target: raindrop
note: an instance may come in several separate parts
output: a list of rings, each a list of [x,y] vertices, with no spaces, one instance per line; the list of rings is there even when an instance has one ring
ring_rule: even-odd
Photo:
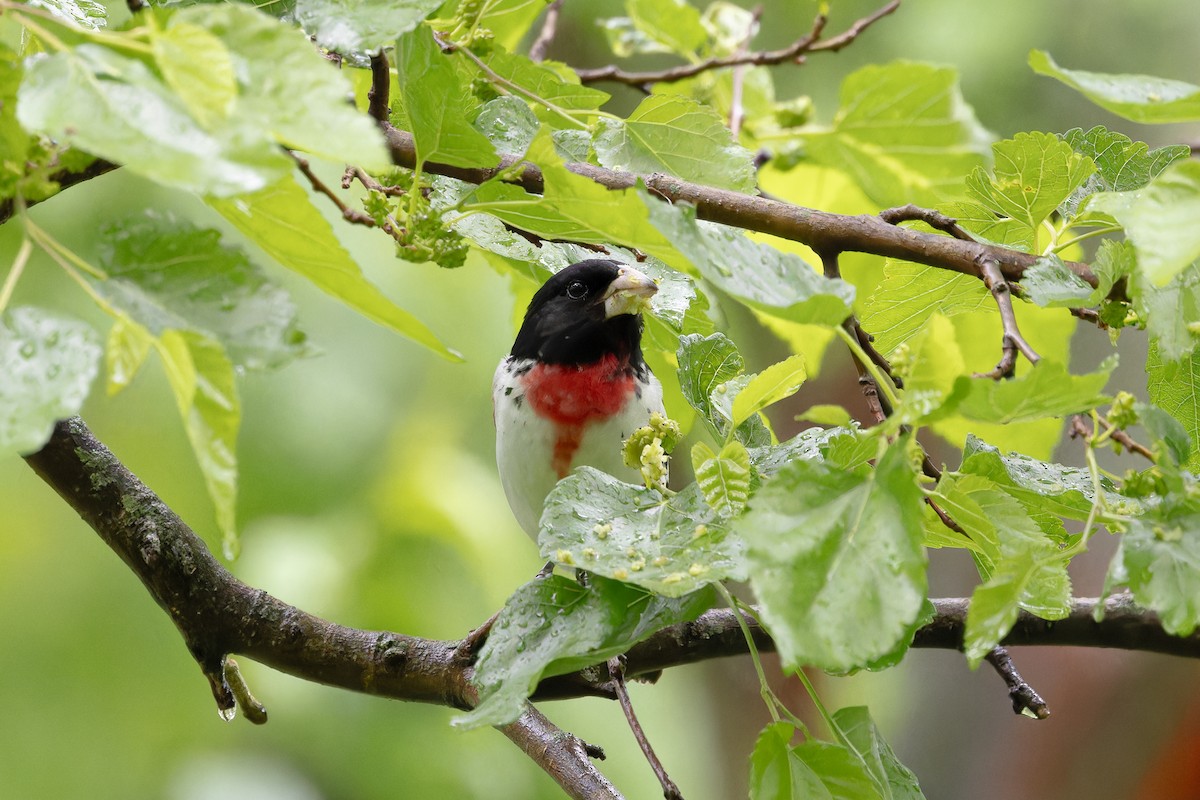
[[[31,342],[24,342],[21,346],[19,350],[21,357],[28,359],[33,357],[37,353],[35,345]]]
[[[223,721],[230,722],[235,718],[237,706],[235,702],[226,707],[219,707],[218,710],[219,715]]]

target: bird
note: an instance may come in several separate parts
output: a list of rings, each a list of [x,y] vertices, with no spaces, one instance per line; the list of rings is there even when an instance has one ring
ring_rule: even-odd
[[[578,466],[588,465],[635,484],[641,481],[638,469],[624,464],[623,441],[648,422],[653,413],[664,414],[662,386],[645,361],[641,347],[643,311],[659,288],[654,280],[631,266],[599,257],[571,264],[549,278],[534,294],[509,354],[500,360],[492,383],[497,465],[507,500],[520,526],[536,543],[545,499],[555,484]]]

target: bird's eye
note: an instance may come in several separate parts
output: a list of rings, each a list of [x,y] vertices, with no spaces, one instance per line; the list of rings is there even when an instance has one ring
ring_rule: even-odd
[[[575,300],[579,300],[586,296],[587,292],[587,286],[582,282],[578,281],[574,281],[567,286],[566,293],[569,298]]]

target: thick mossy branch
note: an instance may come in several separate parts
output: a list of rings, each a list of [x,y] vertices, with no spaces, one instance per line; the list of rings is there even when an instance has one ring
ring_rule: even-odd
[[[81,419],[60,421],[44,449],[25,458],[32,468],[67,501],[136,574],[175,624],[214,688],[224,687],[225,656],[238,653],[299,678],[384,697],[464,708],[474,701],[470,665],[456,655],[460,642],[423,639],[397,633],[354,629],[322,620],[239,581],[219,563],[189,527],[92,435]],[[1106,599],[1075,599],[1069,617],[1051,623],[1023,612],[1003,644],[1108,647],[1200,658],[1200,633],[1185,637],[1168,636],[1153,613],[1135,606],[1127,593]],[[648,676],[670,667],[746,652],[746,641],[729,610],[712,610],[690,623],[663,629],[632,648],[626,656],[626,674],[631,677]],[[969,600],[956,598],[935,600],[935,620],[917,632],[913,647],[961,649]],[[576,673],[544,680],[534,699],[613,695],[611,688],[584,673]],[[757,627],[752,632],[760,650],[774,649],[771,640]],[[1102,603],[1105,617],[1097,622],[1093,615]]]

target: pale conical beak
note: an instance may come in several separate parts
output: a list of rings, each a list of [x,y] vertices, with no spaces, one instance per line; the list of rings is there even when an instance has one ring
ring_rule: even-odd
[[[651,298],[659,289],[654,280],[632,267],[624,266],[619,269],[618,275],[609,285],[604,295],[605,319],[625,314],[638,314],[649,308]]]

